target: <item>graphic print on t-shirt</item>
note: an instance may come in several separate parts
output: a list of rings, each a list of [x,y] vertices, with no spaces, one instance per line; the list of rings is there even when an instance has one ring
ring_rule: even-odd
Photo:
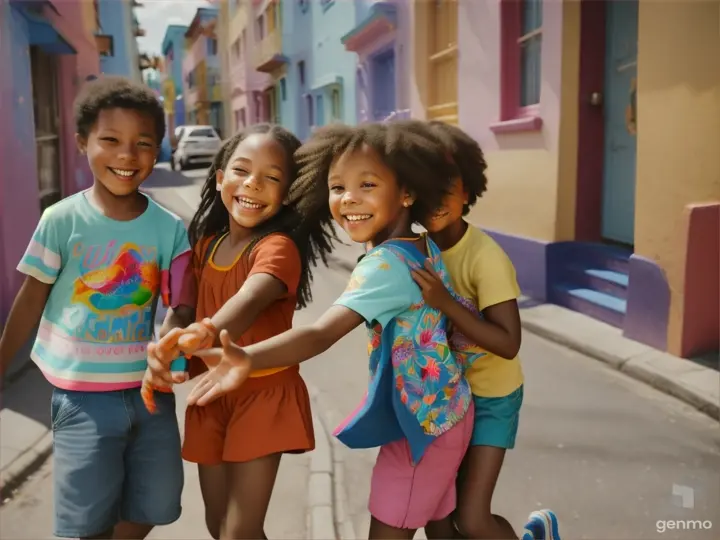
[[[79,243],[72,246],[73,264],[78,265],[78,276],[74,282],[69,306],[64,308],[60,323],[62,329],[73,337],[83,341],[111,344],[146,342],[152,336],[153,322],[153,300],[157,293],[160,281],[160,273],[157,262],[157,250],[154,246],[146,247],[131,243],[120,244],[114,240],[105,245],[86,245]],[[117,352],[113,356],[120,352],[116,346],[111,348]],[[124,354],[131,352],[125,348]]]

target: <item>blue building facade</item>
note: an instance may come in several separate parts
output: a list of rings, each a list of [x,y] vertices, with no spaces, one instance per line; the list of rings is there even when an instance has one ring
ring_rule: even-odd
[[[162,44],[163,64],[161,82],[163,98],[168,118],[176,126],[185,124],[185,108],[182,94],[183,84],[183,74],[182,69],[185,47],[185,37],[188,27],[183,25],[168,25]]]
[[[141,81],[138,52],[135,31],[137,25],[133,11],[133,3],[128,1],[108,0],[97,0],[97,6],[100,24],[103,34],[112,38],[112,54],[100,57],[100,66],[102,73],[126,77],[137,82]]]
[[[341,0],[302,0],[295,2],[282,2],[283,53],[288,59],[285,75],[278,82],[278,92],[280,107],[280,117],[282,124],[303,139],[309,136],[313,128],[336,122],[356,124],[358,119],[357,112],[356,77],[357,56],[354,52],[348,51],[341,45],[341,39],[356,26],[358,15],[365,11],[352,2]]]

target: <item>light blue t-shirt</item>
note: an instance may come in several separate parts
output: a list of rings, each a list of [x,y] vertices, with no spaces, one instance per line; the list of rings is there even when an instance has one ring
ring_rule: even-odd
[[[191,254],[185,227],[181,219],[149,199],[146,211],[135,220],[118,222],[101,214],[88,200],[85,191],[64,199],[46,210],[18,267],[18,271],[53,286],[45,308],[31,356],[50,382],[58,388],[81,391],[112,391],[140,386],[147,364],[147,346],[153,336],[155,312],[158,298],[170,304],[170,270],[184,269]]]
[[[362,258],[353,271],[349,282],[343,294],[336,300],[335,304],[345,306],[362,316],[370,326],[378,322],[384,329],[393,318],[407,311],[414,305],[422,302],[422,295],[419,288],[413,280],[407,265],[386,249],[381,246]]]

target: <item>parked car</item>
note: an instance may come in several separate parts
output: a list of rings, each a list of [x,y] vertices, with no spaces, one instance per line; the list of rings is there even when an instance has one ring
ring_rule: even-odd
[[[182,170],[191,164],[204,163],[210,163],[221,147],[222,142],[215,129],[211,126],[179,126],[175,132],[178,140],[177,147],[172,157],[172,168]]]

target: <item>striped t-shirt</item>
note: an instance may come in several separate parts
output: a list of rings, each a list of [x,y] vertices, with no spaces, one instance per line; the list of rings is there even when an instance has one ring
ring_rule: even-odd
[[[85,191],[65,199],[46,210],[18,267],[20,272],[53,286],[45,307],[31,355],[50,383],[61,389],[80,391],[110,391],[139,387],[147,366],[147,346],[153,337],[155,312],[159,297],[168,305],[171,292],[171,265],[173,284],[180,280],[191,254],[183,221],[148,198],[147,210],[135,220],[118,222],[101,214],[87,199]]]

